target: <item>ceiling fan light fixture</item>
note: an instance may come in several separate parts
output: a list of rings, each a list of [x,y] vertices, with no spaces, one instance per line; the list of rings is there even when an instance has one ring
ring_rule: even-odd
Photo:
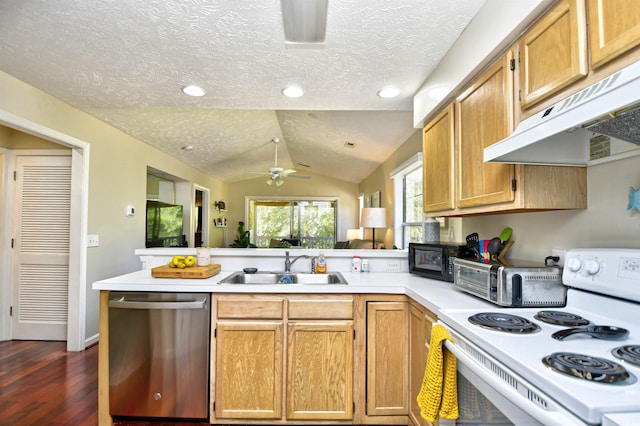
[[[385,88],[384,88],[377,92],[377,95],[382,98],[392,98],[398,96],[400,92],[397,88],[389,87]]]
[[[301,97],[304,93],[302,89],[300,87],[296,86],[289,86],[283,89],[282,90],[282,94],[287,97],[292,98],[296,98]]]
[[[281,6],[285,40],[285,45],[293,47],[321,47],[325,44],[327,18],[328,0],[281,0]]]
[[[205,95],[206,91],[201,87],[196,85],[186,85],[188,86],[183,86],[181,90],[185,94],[189,96],[197,97],[201,97]]]

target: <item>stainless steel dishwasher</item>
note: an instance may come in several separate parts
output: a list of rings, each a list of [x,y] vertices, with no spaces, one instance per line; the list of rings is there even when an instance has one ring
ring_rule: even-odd
[[[112,416],[131,417],[154,417],[192,419],[207,419],[209,386],[210,294],[111,292],[109,302],[109,390],[110,412]]]

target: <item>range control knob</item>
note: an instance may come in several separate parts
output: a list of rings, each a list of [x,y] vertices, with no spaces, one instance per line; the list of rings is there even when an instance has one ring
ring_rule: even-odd
[[[572,272],[578,272],[582,267],[582,261],[578,258],[570,258],[566,260],[566,267]]]
[[[597,260],[593,259],[594,260],[589,260],[585,261],[584,268],[585,275],[595,275],[600,271],[601,267],[600,263]]]

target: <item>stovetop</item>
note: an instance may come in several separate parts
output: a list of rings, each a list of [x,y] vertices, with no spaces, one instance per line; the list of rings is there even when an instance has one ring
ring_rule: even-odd
[[[593,287],[599,290],[611,285],[600,282],[605,279],[618,284],[613,293],[635,298],[640,289],[640,250],[599,256],[598,267],[590,263],[594,254],[578,251],[572,255],[580,257],[580,267],[570,261],[563,274],[563,282],[569,286],[566,306],[561,308],[504,308],[488,305],[486,310],[470,309],[445,309],[440,312],[440,320],[535,387],[589,423],[600,424],[603,413],[628,412],[640,412],[640,366],[616,358],[610,351],[624,345],[640,345],[640,302],[611,297],[591,292]],[[597,363],[601,360],[622,366],[631,378],[617,383],[606,383],[570,376],[551,369],[542,361],[554,353],[570,353]],[[629,335],[621,340],[603,340],[583,335],[570,336],[563,340],[552,339],[552,333],[571,327],[543,322],[535,317],[542,311],[552,311],[580,316],[589,321],[591,325],[606,325],[628,329]],[[534,331],[513,333],[495,330],[474,324],[474,316],[486,313],[496,313],[512,315],[523,318],[534,325]],[[588,272],[598,269],[594,275]]]

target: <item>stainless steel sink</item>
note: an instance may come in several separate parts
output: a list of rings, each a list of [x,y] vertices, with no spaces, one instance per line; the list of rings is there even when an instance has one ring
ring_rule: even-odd
[[[278,284],[319,285],[344,285],[348,284],[342,274],[338,272],[322,274],[274,272],[267,272],[247,273],[239,271],[219,281],[218,284],[242,284],[255,285]]]

